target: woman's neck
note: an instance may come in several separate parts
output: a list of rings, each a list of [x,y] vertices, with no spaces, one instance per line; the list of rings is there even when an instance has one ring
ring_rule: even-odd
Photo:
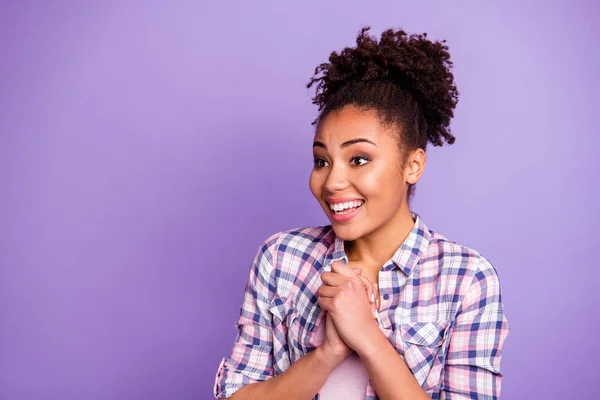
[[[415,222],[407,205],[405,204],[392,219],[378,229],[365,236],[350,242],[345,242],[345,249],[349,260],[355,262],[359,262],[369,270],[379,271],[383,266],[394,254],[404,241],[414,226]]]

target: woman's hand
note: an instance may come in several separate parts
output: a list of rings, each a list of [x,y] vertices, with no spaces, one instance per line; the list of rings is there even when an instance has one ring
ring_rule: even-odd
[[[342,361],[350,355],[354,351],[341,338],[329,313],[325,313],[326,322],[325,339],[322,345],[321,345],[327,354]],[[368,279],[360,275],[362,272],[362,268],[351,268],[357,275],[363,284],[368,298],[372,304],[372,307],[375,318],[377,318],[377,309],[378,305],[375,301],[376,292],[375,285],[371,283]]]
[[[324,351],[328,356],[333,358],[340,362],[347,358],[353,351],[341,338],[339,334],[329,313],[325,313],[325,321],[326,325],[325,332],[325,339],[321,346]]]
[[[321,275],[324,285],[318,290],[319,304],[327,312],[328,322],[325,341],[323,345],[333,353],[345,358],[351,353],[350,348],[360,353],[361,346],[367,343],[368,337],[376,332],[380,333],[375,319],[377,314],[375,302],[369,301],[374,298],[375,289],[371,282],[354,271],[351,264],[346,265],[340,262],[332,263],[332,272],[326,272]],[[344,343],[350,349],[346,349],[341,345],[340,341]]]

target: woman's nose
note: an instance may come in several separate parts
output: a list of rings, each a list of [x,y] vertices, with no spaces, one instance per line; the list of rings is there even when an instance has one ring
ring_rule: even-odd
[[[325,190],[332,193],[338,191],[340,191],[348,187],[349,183],[345,172],[343,168],[336,168],[335,166],[331,168],[324,185]]]

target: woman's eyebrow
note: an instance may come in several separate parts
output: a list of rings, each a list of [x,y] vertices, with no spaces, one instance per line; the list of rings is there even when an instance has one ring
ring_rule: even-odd
[[[358,143],[368,143],[373,145],[376,147],[378,146],[373,142],[367,139],[363,138],[357,138],[345,142],[341,145],[341,149],[342,148]],[[314,141],[313,146],[314,147],[320,147],[325,149],[327,148],[325,144],[319,141]]]

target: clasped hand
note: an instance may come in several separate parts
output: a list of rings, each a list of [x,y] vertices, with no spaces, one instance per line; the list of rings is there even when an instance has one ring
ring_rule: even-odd
[[[362,350],[366,348],[372,335],[381,334],[376,321],[377,313],[376,285],[372,284],[368,279],[361,275],[362,269],[351,262],[347,265],[340,262],[333,262],[331,272],[325,272],[320,276],[324,284],[316,291],[319,296],[318,302],[321,308],[326,311],[326,335],[322,346],[330,355],[343,359],[350,355],[354,349],[360,355]]]

